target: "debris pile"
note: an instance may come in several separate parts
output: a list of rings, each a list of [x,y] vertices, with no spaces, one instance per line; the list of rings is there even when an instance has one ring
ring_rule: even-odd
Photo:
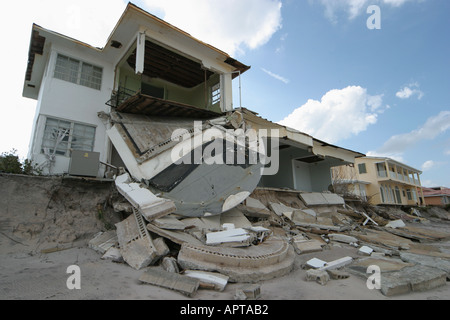
[[[90,241],[89,246],[102,254],[102,258],[125,263],[137,270],[144,270],[138,281],[144,283],[175,290],[192,298],[199,288],[223,291],[228,283],[243,283],[247,285],[236,291],[235,299],[258,299],[261,295],[259,282],[289,274],[295,267],[295,259],[306,254],[319,256],[322,251],[344,246],[354,249],[355,255],[342,257],[328,262],[316,257],[310,259],[302,266],[306,273],[305,281],[316,281],[324,286],[328,281],[346,279],[352,274],[366,279],[371,275],[366,272],[370,266],[379,266],[383,281],[380,285],[381,293],[387,296],[434,288],[443,285],[450,276],[450,254],[429,243],[450,239],[450,233],[443,233],[425,228],[428,220],[416,209],[407,213],[398,209],[372,207],[364,208],[353,203],[346,203],[342,197],[332,193],[316,193],[268,188],[258,188],[245,200],[234,208],[219,215],[198,217],[187,217],[176,214],[172,203],[153,194],[142,185],[131,181],[128,175],[117,177],[116,185],[119,193],[123,194],[131,209],[123,203],[114,207],[129,216],[116,224],[116,230],[100,233]]]

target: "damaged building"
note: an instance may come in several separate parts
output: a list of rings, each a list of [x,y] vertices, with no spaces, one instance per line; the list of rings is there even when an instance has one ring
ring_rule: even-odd
[[[38,100],[28,157],[38,165],[45,175],[79,176],[111,181],[123,201],[114,205],[117,212],[125,213],[124,219],[115,225],[115,229],[100,233],[89,243],[90,247],[115,260],[123,259],[128,265],[138,270],[147,268],[140,281],[177,290],[190,296],[201,286],[223,290],[225,282],[256,282],[284,275],[292,271],[296,254],[320,251],[334,238],[327,235],[349,232],[350,242],[364,242],[355,234],[357,227],[369,225],[379,227],[388,223],[376,214],[349,207],[341,197],[331,192],[333,167],[351,165],[364,154],[329,144],[304,133],[260,117],[255,111],[233,105],[233,85],[250,67],[134,5],[129,3],[103,48],[97,48],[34,24],[32,28],[23,97]],[[322,265],[319,271],[336,269],[353,262],[351,257]],[[239,292],[241,296],[257,295],[257,289]],[[445,273],[438,272],[441,285],[442,276],[445,284]],[[175,256],[169,244],[178,248]]]

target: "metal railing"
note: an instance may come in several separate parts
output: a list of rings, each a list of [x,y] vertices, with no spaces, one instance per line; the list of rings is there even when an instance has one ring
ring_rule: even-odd
[[[112,92],[110,100],[106,102],[106,105],[116,108],[117,107],[125,101],[139,92],[137,91],[131,90],[124,87],[120,87]]]

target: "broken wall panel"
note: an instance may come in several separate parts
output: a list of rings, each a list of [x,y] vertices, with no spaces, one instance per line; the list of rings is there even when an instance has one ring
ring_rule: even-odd
[[[116,231],[122,257],[130,266],[137,270],[148,266],[157,259],[157,251],[149,234],[148,233],[143,235],[136,218],[134,214],[132,214],[126,219],[116,225]]]

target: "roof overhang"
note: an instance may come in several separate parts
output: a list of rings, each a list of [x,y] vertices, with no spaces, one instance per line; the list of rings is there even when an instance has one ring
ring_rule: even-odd
[[[129,2],[125,10],[107,40],[106,45],[101,49],[50,30],[45,29],[35,24],[32,27],[27,66],[24,84],[23,96],[28,98],[37,99],[51,43],[63,41],[69,46],[80,46],[101,55],[101,59],[115,65],[123,58],[135,42],[138,33],[145,33],[148,38],[153,39],[174,51],[183,54],[187,57],[192,57],[201,62],[204,68],[212,71],[232,73],[233,79],[251,68],[234,59],[226,53],[210,45],[199,40],[182,30],[151,14]]]

